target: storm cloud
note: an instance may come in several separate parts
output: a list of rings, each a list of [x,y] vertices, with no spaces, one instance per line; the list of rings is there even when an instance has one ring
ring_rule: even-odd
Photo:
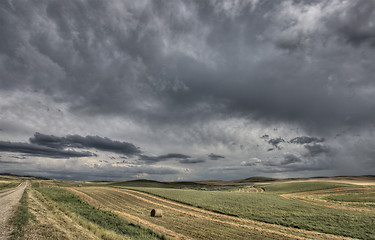
[[[296,163],[302,162],[302,160],[298,157],[292,154],[287,154],[281,162],[282,165],[286,165]]]
[[[278,138],[274,138],[269,140],[268,143],[275,147],[276,148],[280,149],[279,144],[284,142],[286,141],[282,138],[280,137]]]
[[[301,144],[316,143],[324,142],[324,138],[320,138],[304,136],[300,136],[302,137],[297,137],[290,140],[291,143],[297,144]]]
[[[172,179],[227,178],[265,173],[302,174],[337,174],[351,172],[355,161],[356,173],[367,174],[375,169],[373,162],[374,123],[375,63],[375,2],[367,0],[350,1],[296,0],[264,1],[252,0],[241,1],[229,0],[188,1],[146,0],[139,1],[124,0],[0,1],[0,135],[2,160],[11,161],[7,153],[32,155],[47,158],[70,158],[72,167],[75,158],[94,157],[94,152],[110,164],[123,155],[129,158],[123,164],[137,164],[146,168],[167,167],[172,170],[184,164],[184,168],[167,175]],[[219,170],[204,172],[213,166],[217,169],[232,169],[223,174]],[[50,166],[49,171],[62,172]],[[247,160],[255,158],[263,161],[257,162]]]
[[[204,159],[182,159],[178,161],[183,164],[194,164],[206,162],[205,161]]]
[[[10,152],[21,153],[30,155],[35,156],[45,157],[58,158],[84,157],[91,157],[96,155],[92,153],[87,151],[81,152],[72,151],[68,150],[61,150],[48,147],[25,143],[9,142],[0,141],[0,151],[5,152]]]
[[[153,163],[157,162],[164,161],[171,159],[179,159],[186,160],[190,158],[190,156],[182,154],[176,153],[170,153],[168,154],[156,156],[140,155],[139,158],[141,160],[149,163]]]
[[[133,155],[140,154],[141,150],[133,144],[126,142],[114,141],[110,139],[105,137],[93,136],[87,136],[85,137],[77,135],[69,135],[65,137],[58,137],[51,135],[47,135],[36,132],[33,137],[28,140],[34,144],[46,146],[52,148],[61,149],[68,148],[94,148],[98,150],[112,152],[131,156]]]
[[[312,145],[307,145],[303,146],[308,150],[308,152],[307,156],[313,156],[311,157],[317,156],[321,154],[324,154],[329,153],[329,148],[326,146],[319,144],[314,144]]]
[[[212,160],[217,160],[225,158],[224,156],[215,154],[213,153],[212,153],[208,155],[209,159]]]

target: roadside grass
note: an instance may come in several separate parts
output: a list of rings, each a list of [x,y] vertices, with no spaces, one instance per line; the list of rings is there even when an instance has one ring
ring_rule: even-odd
[[[375,218],[375,214],[340,209],[336,209],[312,205],[298,201],[283,198],[275,193],[251,193],[212,191],[185,190],[173,189],[142,188],[133,188],[133,189],[149,193],[179,202],[221,213],[264,222],[302,229],[310,230],[342,236],[353,237],[363,239],[375,239],[375,230],[374,226]],[[320,189],[331,186],[331,184],[323,184],[321,188],[303,185],[298,188],[298,191],[304,191],[307,189]],[[283,189],[282,192],[289,192],[292,190]]]
[[[8,183],[0,183],[0,190],[2,190],[8,188],[12,188],[17,186],[21,183],[19,182],[10,182]]]
[[[89,231],[95,231],[95,225],[107,230],[113,231],[118,234],[122,235],[131,239],[164,239],[164,236],[160,236],[148,229],[145,229],[133,224],[129,223],[112,212],[101,210],[95,207],[90,205],[79,197],[68,191],[64,189],[54,188],[38,188],[37,190],[45,196],[55,202],[63,208],[64,212],[68,211],[79,216],[87,221],[87,223],[83,224],[90,228]]]
[[[33,219],[34,217],[28,210],[28,195],[27,190],[25,190],[20,200],[20,204],[17,209],[11,220],[11,222],[15,229],[13,231],[9,239],[12,240],[19,239],[23,239],[24,233],[24,229],[30,219]]]
[[[343,187],[362,187],[355,185],[342,183],[332,182],[325,182],[316,181],[312,182],[298,182],[280,183],[276,183],[260,186],[267,192],[269,192],[282,194],[293,193],[309,191],[313,191],[329,189]]]

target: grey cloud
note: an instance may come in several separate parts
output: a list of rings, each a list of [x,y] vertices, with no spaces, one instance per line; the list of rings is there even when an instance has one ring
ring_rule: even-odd
[[[262,1],[255,5],[250,2],[234,5],[227,10],[222,4],[208,3],[204,1],[147,1],[143,4],[133,1],[88,1],[78,2],[70,0],[62,2],[56,0],[45,2],[13,2],[14,8],[5,3],[0,5],[2,25],[0,31],[3,38],[0,45],[1,63],[0,67],[2,88],[10,91],[16,89],[35,89],[68,104],[72,112],[87,115],[121,115],[154,125],[173,124],[183,125],[187,123],[226,116],[264,119],[279,122],[287,121],[299,124],[308,129],[320,129],[338,125],[360,125],[364,122],[373,121],[375,117],[370,114],[373,103],[367,99],[373,93],[363,94],[360,88],[346,85],[353,77],[367,79],[374,75],[374,71],[354,59],[363,59],[359,53],[352,54],[351,49],[345,49],[343,54],[353,57],[344,58],[337,52],[324,50],[320,45],[311,47],[309,58],[314,59],[306,69],[305,56],[282,54],[264,41],[265,30],[271,29],[277,36],[283,28],[272,20],[288,1]],[[342,22],[327,21],[345,36],[353,35],[357,41],[371,41],[372,36],[366,33],[374,32],[368,23],[372,18],[373,4],[360,0],[358,4],[350,3],[344,10],[354,19],[359,16],[357,23],[363,25],[349,24],[350,20]],[[352,64],[349,75],[339,64],[341,58],[347,64]],[[303,1],[298,3],[291,1],[301,9],[315,5]],[[373,61],[373,54],[367,53],[368,63]],[[336,82],[327,80],[331,75],[340,80]],[[324,34],[317,33],[316,38],[325,39]],[[345,30],[345,26],[361,31]],[[367,80],[366,85],[374,84]]]
[[[279,8],[274,9],[274,20],[277,27],[268,33],[275,42],[278,47],[290,50],[297,50],[307,48],[319,43],[326,44],[329,40],[342,42],[357,46],[363,44],[367,44],[373,48],[375,45],[375,28],[372,23],[375,18],[375,5],[373,1],[361,0],[348,2],[342,1],[330,1],[328,4],[323,1],[306,2],[292,1],[281,1]],[[313,18],[311,21],[307,20]]]
[[[373,47],[375,47],[375,27],[372,23],[375,19],[375,1],[359,0],[360,1],[349,2],[348,7],[342,12],[337,13],[333,16],[328,17],[326,21],[328,28],[332,29],[347,42],[356,46],[367,43]]]
[[[281,137],[277,138],[271,139],[267,142],[272,145],[276,148],[280,149],[280,147],[278,146],[281,142],[282,143],[286,141],[282,138]]]
[[[240,164],[243,166],[254,166],[258,164],[256,162],[248,161],[244,161]]]
[[[183,164],[193,164],[202,163],[206,161],[202,159],[201,159],[183,159],[178,161]]]
[[[170,153],[168,154],[156,156],[141,155],[139,156],[139,160],[145,161],[151,163],[152,163],[169,160],[170,159],[179,159],[186,160],[190,158],[190,156],[182,154],[176,153]]]
[[[180,150],[189,145],[186,151],[208,149],[219,152],[222,146],[227,147],[238,158],[246,159],[247,152],[285,147],[294,150],[302,148],[307,154],[291,152],[297,156],[313,159],[326,157],[325,150],[313,145],[322,142],[301,137],[294,140],[294,144],[313,144],[308,147],[282,144],[281,138],[270,139],[269,135],[260,136],[276,128],[285,139],[300,135],[324,137],[341,146],[349,161],[357,155],[370,160],[373,153],[368,148],[355,155],[344,148],[351,144],[343,140],[348,136],[347,131],[333,140],[332,134],[348,128],[353,133],[366,133],[369,126],[375,122],[373,97],[375,93],[374,42],[374,2],[366,0],[350,1],[333,0],[328,2],[323,0],[305,1],[294,0],[268,1],[236,1],[231,4],[220,1],[181,1],[52,0],[48,1],[0,1],[0,96],[15,95],[28,96],[14,104],[10,102],[1,109],[1,128],[6,140],[19,141],[29,134],[53,125],[38,120],[40,114],[50,121],[51,112],[39,110],[34,104],[27,105],[29,99],[34,100],[41,96],[62,108],[56,124],[47,131],[56,134],[77,130],[77,135],[58,137],[39,134],[30,140],[59,152],[67,148],[89,148],[142,158],[145,163],[157,162],[172,159],[167,156],[149,156],[134,145],[96,136],[83,137],[81,133],[92,132],[119,139],[125,138],[138,143],[143,141],[153,149],[168,152],[175,146]],[[131,122],[135,128],[116,132],[118,126],[105,126],[96,119],[108,119],[119,124]],[[292,126],[301,130],[287,135],[285,126]],[[257,152],[262,160],[278,153],[270,151],[265,156]],[[288,164],[282,169],[286,170],[295,165],[302,166],[305,162]],[[252,149],[260,140],[267,145]],[[189,158],[175,158],[172,164]],[[27,123],[16,116],[28,117]],[[318,164],[311,169],[319,169]],[[23,114],[14,114],[17,110]],[[232,131],[234,125],[239,128]]]
[[[217,160],[225,158],[224,156],[215,154],[213,153],[212,153],[208,155],[209,159],[212,160]]]
[[[292,154],[287,154],[286,156],[285,154],[283,161],[281,161],[281,165],[286,165],[296,163],[302,162],[302,160],[298,157]]]
[[[58,137],[51,135],[47,135],[39,133],[35,133],[33,137],[29,139],[31,143],[45,146],[58,149],[61,149],[69,147],[76,148],[94,148],[98,150],[111,152],[128,155],[130,156],[140,154],[141,150],[133,144],[126,142],[114,141],[110,139],[105,137],[93,136],[88,136],[84,137],[77,135],[69,135],[65,137]]]
[[[326,154],[330,152],[330,151],[329,147],[319,144],[314,144],[312,145],[305,145],[304,147],[308,150],[308,154],[305,155],[308,156],[315,157],[322,154]]]
[[[320,138],[305,136],[300,136],[302,137],[297,137],[290,140],[290,143],[298,144],[302,144],[317,143],[324,142],[324,138]]]
[[[243,169],[243,168],[236,166],[222,166],[224,167],[219,167],[207,169],[211,172],[221,172],[225,171],[223,172],[230,171],[228,172],[237,171]]]
[[[13,142],[8,142],[0,141],[0,151],[7,152],[11,152],[28,154],[34,156],[47,157],[56,158],[60,158],[83,157],[89,157],[94,156],[96,155],[92,153],[87,151],[79,152],[67,150],[64,150],[56,149],[44,146],[41,146],[33,144]]]
[[[179,174],[181,171],[177,169],[168,167],[158,167],[137,165],[124,167],[115,167],[107,165],[103,166],[98,166],[90,167],[83,165],[79,165],[67,166],[64,170],[57,168],[53,166],[39,165],[28,166],[28,170],[19,170],[20,164],[16,164],[5,169],[13,173],[14,173],[44,176],[60,179],[69,180],[118,180],[137,179],[141,175],[146,174],[152,178],[169,175]]]

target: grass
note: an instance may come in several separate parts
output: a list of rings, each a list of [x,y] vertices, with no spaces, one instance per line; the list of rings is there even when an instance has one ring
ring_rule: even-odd
[[[0,190],[6,189],[7,188],[11,188],[15,187],[19,185],[19,182],[10,182],[8,183],[0,183]]]
[[[348,202],[368,203],[375,203],[375,193],[361,193],[359,194],[349,194],[341,195],[343,194],[337,195],[331,195],[324,198],[324,199],[333,201]]]
[[[20,204],[17,209],[11,220],[12,223],[15,228],[13,232],[11,234],[10,240],[21,239],[23,239],[24,233],[24,228],[27,224],[30,219],[33,219],[33,215],[29,213],[28,208],[28,198],[27,191],[25,190],[20,200]]]
[[[209,210],[235,216],[291,227],[322,232],[326,233],[363,239],[375,239],[375,231],[374,227],[375,218],[375,214],[322,207],[284,198],[275,193],[244,193],[236,192],[184,190],[170,189],[144,188],[137,188],[139,190],[153,194],[173,200]],[[323,189],[329,187],[333,187],[332,183],[327,184],[323,183],[320,187],[313,184],[292,185],[292,187],[300,186],[296,190],[288,189],[284,184],[283,188],[274,188],[278,192],[282,191],[285,192],[304,191],[307,189]]]
[[[68,191],[63,189],[55,188],[39,188],[37,190],[50,199],[55,202],[67,211],[74,213],[85,219],[91,223],[95,224],[107,230],[113,231],[118,234],[126,236],[132,239],[163,239],[163,236],[160,236],[154,233],[150,230],[148,230],[127,222],[115,214],[110,212],[98,209],[90,205],[79,197]]]
[[[295,193],[299,192],[312,191],[330,189],[342,187],[357,187],[354,185],[342,183],[330,182],[323,182],[318,181],[314,182],[301,182],[279,183],[275,183],[261,186],[266,192],[279,193],[277,194]]]

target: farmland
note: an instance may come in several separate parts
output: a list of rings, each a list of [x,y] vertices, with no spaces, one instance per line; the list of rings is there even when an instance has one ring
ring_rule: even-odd
[[[196,182],[160,182],[144,180],[121,182],[97,182],[33,179],[12,179],[1,181],[0,187],[10,188],[24,180],[29,182],[27,190],[21,200],[20,210],[15,213],[21,217],[12,219],[15,229],[12,239],[103,239],[353,239],[375,239],[375,207],[374,203],[375,189],[369,180],[363,181],[367,184],[353,184],[349,181],[340,181],[333,179],[282,180],[271,179],[249,182],[249,180],[236,181],[229,184]],[[162,217],[150,217],[151,208],[162,210]]]

